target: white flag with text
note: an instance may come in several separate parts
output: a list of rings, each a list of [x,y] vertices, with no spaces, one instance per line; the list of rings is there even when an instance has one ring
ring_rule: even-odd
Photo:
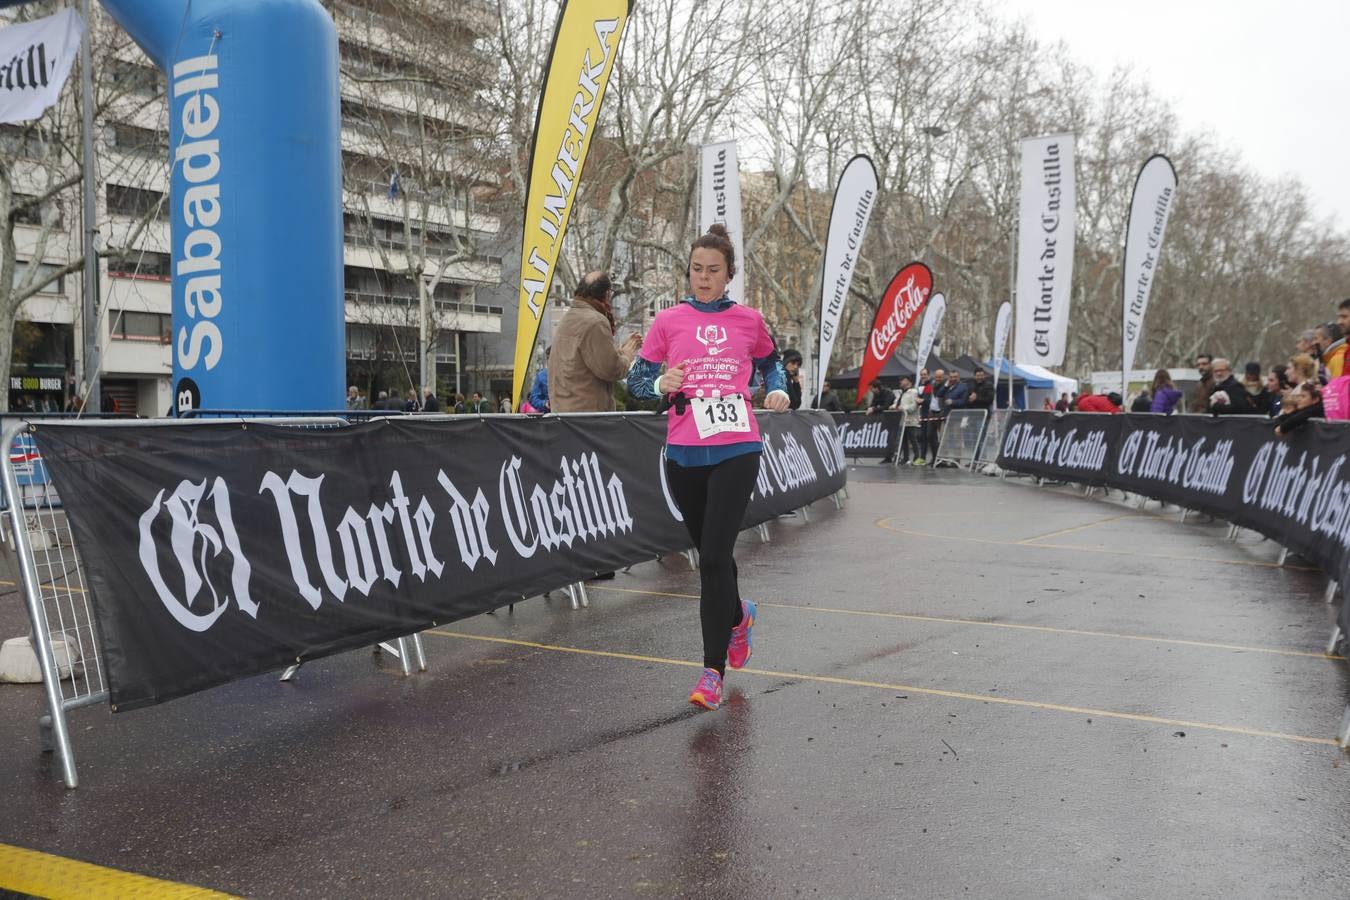
[[[856,155],[850,160],[840,176],[832,205],[823,264],[818,366],[814,376],[814,396],[819,397],[830,361],[841,314],[846,301],[878,189],[878,177],[871,159],[864,155]]]
[[[1069,318],[1075,238],[1074,137],[1070,133],[1025,139],[1022,143],[1021,193],[1019,209],[1015,355],[1016,362],[1053,367],[1063,363]]]
[[[1123,356],[1122,371],[1132,370],[1152,286],[1160,261],[1162,244],[1169,216],[1176,197],[1177,177],[1169,158],[1154,154],[1141,168],[1135,184],[1127,228],[1122,276]]]
[[[701,146],[700,189],[700,217],[699,234],[705,233],[713,223],[722,223],[727,229],[735,251],[737,273],[727,288],[727,297],[742,304],[747,296],[746,285],[748,266],[744,256],[743,235],[737,157],[737,146],[735,141]]]
[[[47,109],[56,103],[78,53],[84,24],[76,10],[68,8],[51,16],[0,29],[0,123],[18,123],[38,118]]]
[[[994,341],[994,369],[993,384],[996,393],[1003,362],[1005,357],[1012,315],[1012,306],[1010,302],[1006,301],[1001,304],[997,314]]]
[[[933,293],[929,300],[921,328],[921,333],[916,360],[916,366],[914,384],[919,384],[919,373],[926,365],[937,339],[946,307],[944,293]]]

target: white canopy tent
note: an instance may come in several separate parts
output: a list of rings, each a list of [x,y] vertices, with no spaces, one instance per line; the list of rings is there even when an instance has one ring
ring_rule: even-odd
[[[1079,382],[1075,379],[1052,372],[1042,367],[1017,362],[1017,368],[1035,377],[1052,381],[1054,385],[1052,389],[1028,387],[1026,393],[1026,407],[1029,411],[1042,409],[1046,398],[1050,399],[1052,404],[1058,400],[1061,394],[1067,393],[1071,396],[1079,391]]]

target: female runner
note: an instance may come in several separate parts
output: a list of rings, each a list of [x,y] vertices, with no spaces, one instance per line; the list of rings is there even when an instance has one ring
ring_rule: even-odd
[[[766,385],[765,407],[778,412],[790,408],[785,376],[775,344],[760,313],[726,298],[726,287],[736,273],[734,248],[723,225],[714,225],[692,244],[688,271],[692,293],[683,303],[657,314],[628,377],[629,392],[638,399],[663,399],[669,405],[666,466],[669,487],[700,557],[703,672],[688,700],[710,710],[720,706],[725,667],[742,668],[749,659],[756,604],[740,597],[733,549],[758,474],[762,441],[749,401],[752,372],[758,369]]]

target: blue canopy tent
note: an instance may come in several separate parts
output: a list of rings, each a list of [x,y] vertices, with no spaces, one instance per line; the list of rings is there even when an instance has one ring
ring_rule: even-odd
[[[1033,374],[1011,364],[1008,360],[1003,359],[999,371],[999,382],[997,396],[997,408],[1006,408],[1008,404],[1008,389],[1009,379],[1012,379],[1013,397],[1013,405],[1020,409],[1027,409],[1027,390],[1046,391],[1053,393],[1056,384],[1053,380]],[[983,364],[991,374],[994,370],[993,360]]]

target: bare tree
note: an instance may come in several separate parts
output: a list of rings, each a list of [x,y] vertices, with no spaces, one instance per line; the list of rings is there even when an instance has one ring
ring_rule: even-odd
[[[1074,60],[1071,47],[1038,44],[1019,23],[1008,24],[985,0],[876,0],[867,4],[656,1],[636,4],[559,268],[556,293],[567,294],[581,266],[613,267],[640,312],[676,296],[697,211],[698,143],[730,136],[740,144],[750,302],[762,308],[778,336],[809,348],[818,326],[819,270],[833,184],[847,157],[866,151],[877,165],[881,186],[836,346],[836,365],[855,364],[882,290],[898,267],[915,258],[928,262],[950,303],[943,350],[989,353],[995,311],[1011,290],[1020,170],[1019,139],[1059,130],[1077,137],[1078,223],[1066,371],[1079,375],[1119,365],[1121,256],[1131,188],[1139,166],[1152,152],[1170,153],[1182,179],[1140,354],[1150,364],[1178,364],[1202,347],[1240,357],[1281,354],[1298,330],[1330,315],[1329,302],[1350,274],[1350,237],[1313,217],[1301,186],[1260,179],[1208,139],[1183,133],[1170,108],[1130,71],[1096,72]],[[553,0],[511,0],[502,4],[504,75],[497,108],[515,196],[524,197],[523,152],[533,121],[539,74],[557,8]]]
[[[75,226],[83,182],[79,91],[75,88],[77,69],[56,105],[34,121],[0,127],[0,373],[9,373],[13,359],[15,329],[23,320],[25,302],[83,269],[87,248],[102,257],[132,257],[150,222],[161,213],[163,200],[142,210],[119,231],[106,221],[99,223],[101,232],[110,237],[103,247],[86,248]],[[156,134],[153,129],[128,128],[126,122],[162,111],[163,84],[150,70],[126,62],[141,57],[128,36],[100,14],[89,23],[94,78],[94,127],[113,136],[112,145],[126,151],[130,133]],[[155,153],[122,153],[109,160],[95,160],[101,168],[142,182],[167,171],[167,148],[155,141]],[[14,19],[23,20],[53,13],[50,3],[18,9]],[[8,410],[9,390],[0,391],[0,409]],[[82,322],[82,328],[99,328],[97,322]],[[60,262],[44,262],[54,254]]]
[[[491,36],[495,25],[486,10],[472,4],[453,10],[412,0],[342,0],[334,5],[343,38],[343,81],[345,227],[348,241],[373,264],[353,267],[347,297],[348,315],[375,366],[386,364],[378,379],[383,385],[437,386],[436,363],[438,355],[458,355],[457,333],[474,326],[474,285],[495,283],[500,274],[496,264],[484,258],[480,244],[496,236],[497,222],[478,209],[477,196],[496,181],[491,152],[493,122],[476,100],[490,85]]]

